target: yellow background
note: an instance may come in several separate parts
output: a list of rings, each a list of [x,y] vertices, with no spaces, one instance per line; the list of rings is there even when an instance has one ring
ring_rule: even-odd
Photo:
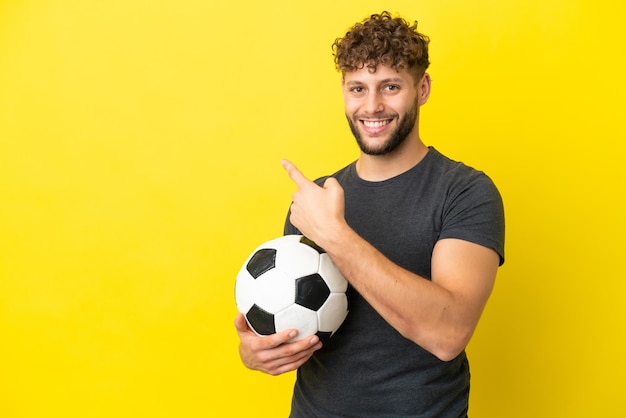
[[[358,19],[385,9],[419,20],[421,29],[431,37],[433,93],[422,113],[422,138],[449,156],[486,171],[497,183],[505,200],[507,216],[507,261],[499,273],[497,286],[470,347],[473,377],[470,410],[473,417],[626,417],[626,339],[624,183],[625,5],[616,0],[294,1],[111,0],[0,0],[0,417],[280,417],[288,414],[293,374],[274,378],[246,370],[239,362],[234,327],[234,278],[244,258],[260,243],[279,235],[293,188],[278,162],[289,157],[311,178],[327,174],[353,160],[358,154],[344,119],[338,75],[333,68],[330,44]]]

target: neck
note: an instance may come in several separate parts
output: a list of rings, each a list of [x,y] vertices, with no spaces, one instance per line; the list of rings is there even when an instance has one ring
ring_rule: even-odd
[[[407,171],[420,162],[428,152],[428,147],[423,143],[419,137],[407,138],[403,144],[391,153],[383,155],[369,155],[362,152],[356,164],[357,172],[360,178],[369,181],[381,181],[389,179]]]

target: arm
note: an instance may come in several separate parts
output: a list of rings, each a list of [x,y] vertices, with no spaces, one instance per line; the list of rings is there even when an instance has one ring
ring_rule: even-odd
[[[482,246],[458,239],[445,239],[438,242],[433,250],[432,263],[432,280],[427,280],[396,265],[354,232],[345,222],[343,190],[335,179],[330,178],[320,187],[306,179],[293,164],[285,161],[284,166],[299,189],[294,194],[290,222],[305,235],[323,247],[348,280],[382,317],[404,336],[443,360],[453,359],[465,348],[473,333],[493,286],[500,257],[495,251]]]

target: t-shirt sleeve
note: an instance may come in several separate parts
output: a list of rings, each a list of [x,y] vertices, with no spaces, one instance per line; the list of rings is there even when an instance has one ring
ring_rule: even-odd
[[[504,264],[504,236],[505,230],[503,202],[500,193],[490,178],[483,173],[478,173],[468,180],[457,182],[449,195],[444,209],[442,228],[440,239],[447,238],[454,238],[469,241],[495,250],[500,255],[500,265]]]
[[[286,235],[299,235],[301,234],[299,230],[293,226],[289,220],[290,212],[291,211],[288,211],[287,216],[285,222],[283,234]]]

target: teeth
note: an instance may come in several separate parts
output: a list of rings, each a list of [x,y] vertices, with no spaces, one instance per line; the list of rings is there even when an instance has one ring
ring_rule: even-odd
[[[366,127],[371,128],[378,128],[383,126],[389,123],[389,121],[388,120],[380,121],[370,121],[364,120],[363,123]]]

